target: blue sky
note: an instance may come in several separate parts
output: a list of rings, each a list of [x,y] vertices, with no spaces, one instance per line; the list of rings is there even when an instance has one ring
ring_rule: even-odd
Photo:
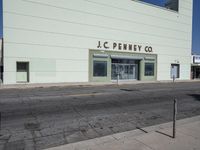
[[[193,0],[194,5],[193,8],[194,12],[193,10],[193,28],[192,43],[192,47],[193,53],[200,54],[200,0]],[[0,37],[3,37],[2,28],[3,28],[2,25],[3,24],[2,21],[2,0],[0,0]],[[156,5],[162,6],[166,0],[143,0],[146,1],[150,2]]]
[[[200,54],[200,0],[194,0],[193,13],[193,29],[192,44],[193,42],[192,47],[193,53],[197,53]]]

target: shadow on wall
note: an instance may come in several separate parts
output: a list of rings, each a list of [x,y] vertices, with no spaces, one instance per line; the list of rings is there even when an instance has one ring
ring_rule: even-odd
[[[189,94],[189,96],[193,96],[192,97],[196,99],[194,100],[200,101],[200,94]]]

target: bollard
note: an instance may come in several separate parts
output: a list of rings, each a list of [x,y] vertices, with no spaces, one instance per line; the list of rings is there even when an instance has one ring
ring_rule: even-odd
[[[173,117],[173,138],[177,137],[176,136],[176,123],[177,109],[177,99],[174,99],[174,104]]]

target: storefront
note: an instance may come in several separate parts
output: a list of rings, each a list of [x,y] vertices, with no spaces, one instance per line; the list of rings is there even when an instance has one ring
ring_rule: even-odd
[[[155,80],[157,79],[156,74],[157,76],[157,55],[153,54],[131,53],[123,52],[103,51],[94,50],[90,50],[90,54],[89,71],[90,76],[89,81],[94,82],[105,82],[118,80],[125,81],[129,81],[144,80],[148,81],[149,80]]]
[[[191,70],[192,74],[191,72],[191,78],[194,79],[200,79],[200,55],[193,55],[192,58],[192,65]]]

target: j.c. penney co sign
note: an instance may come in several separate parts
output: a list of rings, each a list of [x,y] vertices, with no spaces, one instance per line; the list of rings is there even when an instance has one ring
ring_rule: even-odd
[[[97,48],[98,49],[114,50],[127,51],[143,52],[151,53],[153,52],[153,48],[150,46],[145,46],[134,44],[121,43],[115,42],[110,43],[107,41],[98,41]]]

